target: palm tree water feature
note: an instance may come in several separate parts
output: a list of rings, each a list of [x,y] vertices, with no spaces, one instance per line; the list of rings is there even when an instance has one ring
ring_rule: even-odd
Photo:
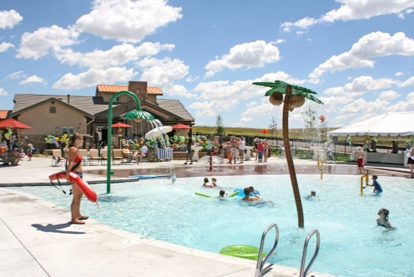
[[[122,118],[125,119],[156,121],[152,114],[141,110],[141,104],[139,99],[136,95],[129,91],[120,91],[112,96],[109,103],[108,114],[108,119],[107,146],[108,150],[107,167],[107,194],[111,193],[110,192],[111,180],[111,176],[115,173],[111,170],[112,136],[112,119],[113,115],[112,108],[113,103],[119,96],[124,95],[131,96],[135,101],[137,106],[136,110],[127,112]]]
[[[299,189],[296,174],[289,142],[289,111],[291,111],[302,106],[305,102],[305,98],[306,98],[319,104],[323,104],[323,102],[314,96],[312,95],[317,93],[309,89],[289,84],[278,80],[273,83],[271,82],[256,82],[252,84],[272,88],[266,92],[265,96],[269,96],[269,101],[274,105],[279,105],[284,102],[282,122],[283,136],[286,158],[293,191],[295,200],[298,217],[298,228],[304,228],[304,219],[303,208]],[[285,94],[284,100],[283,99],[283,94]]]

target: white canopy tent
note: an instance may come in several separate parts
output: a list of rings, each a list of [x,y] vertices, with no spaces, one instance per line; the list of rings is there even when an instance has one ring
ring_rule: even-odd
[[[338,136],[407,136],[414,135],[414,112],[390,112],[383,114],[361,122],[340,128],[336,130],[328,132],[328,135],[335,137]]]

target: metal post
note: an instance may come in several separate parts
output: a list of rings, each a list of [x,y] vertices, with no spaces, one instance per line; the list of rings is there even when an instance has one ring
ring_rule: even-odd
[[[141,110],[141,106],[140,101],[136,95],[131,92],[127,91],[121,91],[117,93],[110,99],[108,111],[108,117],[107,138],[107,194],[110,194],[111,177],[114,173],[111,169],[112,144],[112,115],[113,117],[112,110],[112,105],[116,98],[122,95],[128,95],[132,97],[135,101],[137,106],[137,110]]]

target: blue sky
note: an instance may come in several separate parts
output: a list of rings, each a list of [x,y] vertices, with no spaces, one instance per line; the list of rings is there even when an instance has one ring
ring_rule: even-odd
[[[227,1],[127,0],[40,0],[0,1],[0,109],[12,109],[15,93],[49,94],[94,95],[97,84],[113,84],[126,85],[129,80],[147,81],[149,86],[160,87],[167,99],[180,99],[196,120],[196,125],[214,126],[218,114],[222,115],[224,126],[234,126],[267,128],[273,116],[281,124],[281,107],[272,106],[264,95],[266,88],[253,86],[252,82],[281,80],[309,88],[317,92],[324,105],[308,103],[290,113],[290,127],[304,126],[302,112],[310,106],[328,119],[328,126],[337,127],[364,120],[389,111],[414,111],[414,0],[333,0],[317,1],[297,0],[283,1],[267,0],[261,1],[231,0]]]

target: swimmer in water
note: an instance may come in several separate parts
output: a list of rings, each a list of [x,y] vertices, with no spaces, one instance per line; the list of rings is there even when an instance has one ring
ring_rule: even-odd
[[[244,201],[251,201],[260,200],[261,198],[257,196],[250,196],[250,188],[245,188],[244,191],[245,197],[241,199]]]
[[[220,190],[219,193],[218,199],[219,197],[219,199],[223,199],[226,198],[225,193],[225,191],[224,190]]]
[[[373,183],[371,184],[367,184],[367,186],[372,186],[374,187],[373,192],[377,194],[379,194],[383,192],[383,191],[380,185],[377,180],[378,178],[377,174],[372,176]]]
[[[259,197],[260,193],[256,190],[255,190],[253,186],[251,186],[249,187],[250,193],[250,195],[254,194],[252,195],[258,198],[258,199],[262,199]]]
[[[389,210],[384,208],[383,208],[378,211],[379,218],[375,221],[377,221],[377,226],[381,226],[386,228],[389,229],[394,228],[390,226],[392,225],[391,224],[388,219],[389,214]]]

